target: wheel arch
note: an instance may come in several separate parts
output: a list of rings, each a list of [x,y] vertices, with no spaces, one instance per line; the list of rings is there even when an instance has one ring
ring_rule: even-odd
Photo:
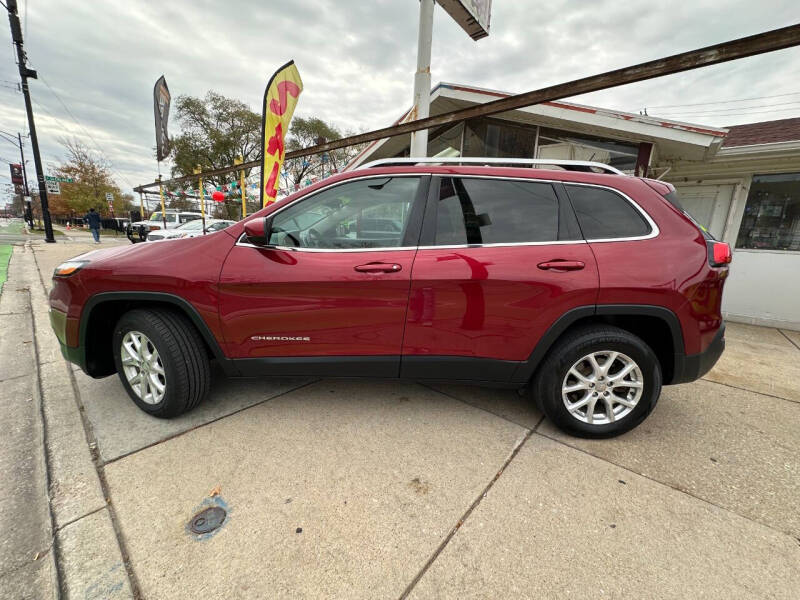
[[[680,321],[675,313],[664,307],[652,305],[624,304],[584,306],[571,309],[554,322],[542,337],[527,360],[516,369],[512,378],[514,382],[523,385],[529,382],[553,345],[567,333],[577,327],[594,324],[608,324],[617,326],[641,338],[649,345],[656,355],[662,368],[662,378],[665,385],[671,383],[681,371],[684,357],[684,344]]]
[[[176,295],[162,292],[148,292],[120,291],[99,293],[90,297],[85,304],[81,313],[79,328],[79,346],[82,350],[82,360],[79,364],[87,374],[95,378],[101,378],[115,373],[112,344],[112,329],[122,315],[133,308],[166,307],[177,311],[186,316],[200,334],[210,356],[214,357],[228,372],[228,362],[215,337],[195,307],[185,299]]]

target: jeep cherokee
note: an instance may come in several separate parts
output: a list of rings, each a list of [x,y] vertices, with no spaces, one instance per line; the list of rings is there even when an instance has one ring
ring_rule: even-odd
[[[96,379],[117,373],[125,390],[141,409],[158,417],[174,417],[196,406],[208,392],[212,359],[230,376],[358,376],[476,384],[524,389],[553,423],[576,436],[609,437],[636,427],[654,408],[662,386],[695,380],[710,370],[725,348],[721,298],[731,256],[729,245],[716,241],[682,209],[670,184],[626,175],[599,163],[558,161],[560,168],[528,168],[550,162],[488,159],[390,159],[329,178],[292,195],[215,234],[175,241],[166,254],[158,243],[92,251],[60,265],[54,272],[50,316],[64,356]]]

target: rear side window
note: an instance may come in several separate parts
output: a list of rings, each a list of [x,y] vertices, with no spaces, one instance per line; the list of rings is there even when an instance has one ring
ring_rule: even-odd
[[[651,231],[651,227],[637,209],[628,201],[620,195],[608,189],[567,184],[566,188],[584,237],[588,240],[596,240],[638,237],[648,235]]]
[[[558,201],[551,184],[522,181],[465,178],[444,178],[441,182],[437,213],[435,245],[496,244],[554,241],[558,239]]]

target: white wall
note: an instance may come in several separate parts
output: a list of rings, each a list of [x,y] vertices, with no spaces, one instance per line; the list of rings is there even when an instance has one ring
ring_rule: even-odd
[[[723,294],[723,311],[728,319],[735,321],[800,330],[800,253],[794,252],[737,249],[734,252],[729,279],[726,283]]]

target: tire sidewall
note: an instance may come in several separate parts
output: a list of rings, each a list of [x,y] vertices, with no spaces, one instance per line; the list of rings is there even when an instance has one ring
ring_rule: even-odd
[[[113,348],[115,365],[122,384],[129,396],[140,409],[152,415],[159,416],[166,414],[173,405],[176,388],[175,382],[179,379],[179,367],[166,350],[167,345],[161,333],[144,318],[144,313],[130,313],[123,316],[115,327],[113,337]],[[121,352],[122,340],[129,331],[138,331],[148,337],[158,352],[165,372],[166,388],[165,395],[158,404],[149,404],[140,399],[127,380],[122,367]]]
[[[558,349],[548,362],[536,388],[537,398],[548,417],[559,427],[580,437],[612,437],[630,430],[642,422],[654,408],[661,391],[661,369],[657,358],[650,348],[639,339],[631,335],[604,334],[601,339],[588,333]],[[587,355],[598,351],[615,351],[627,355],[637,364],[642,373],[644,384],[641,397],[635,408],[621,420],[603,425],[592,425],[579,420],[570,413],[564,404],[562,396],[562,385],[567,372],[578,360]]]

